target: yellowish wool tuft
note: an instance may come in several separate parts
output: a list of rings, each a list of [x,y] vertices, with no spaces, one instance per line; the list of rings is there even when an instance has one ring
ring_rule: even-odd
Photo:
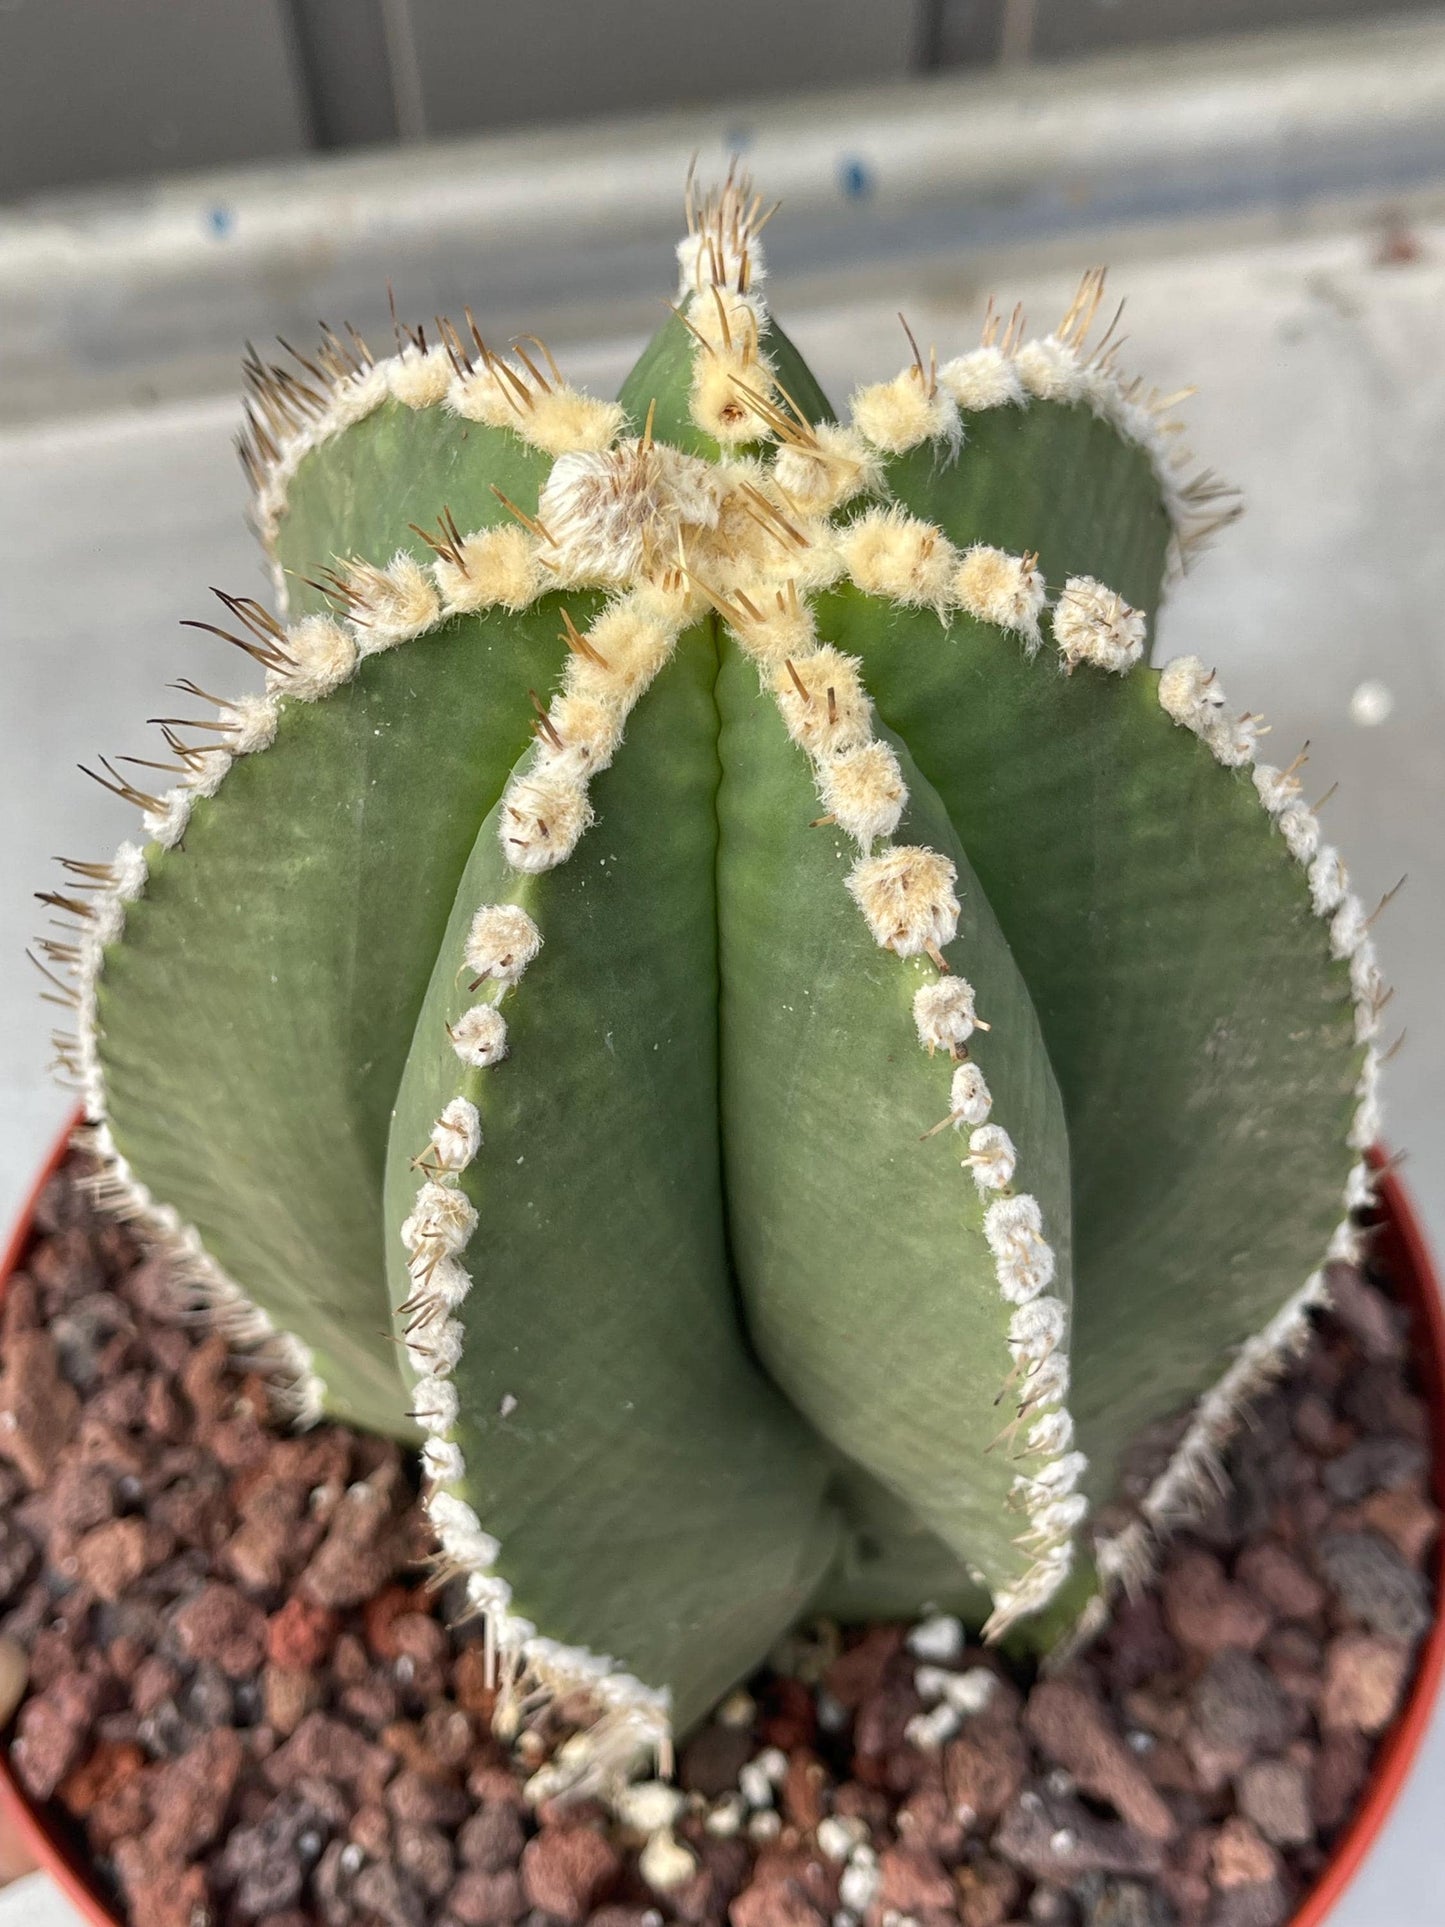
[[[1248,714],[1229,719],[1221,714],[1206,722],[1200,733],[1216,760],[1228,767],[1243,767],[1252,761],[1258,742],[1259,733],[1257,720]]]
[[[537,561],[537,542],[528,530],[510,522],[466,535],[459,546],[459,563],[439,555],[433,564],[433,573],[447,613],[463,613],[499,606],[516,611],[530,605],[541,592],[543,572]]]
[[[494,367],[482,364],[466,375],[456,377],[449,386],[445,402],[452,412],[463,418],[490,426],[518,430],[523,406],[516,388],[497,374]]]
[[[533,875],[553,868],[568,859],[594,817],[584,784],[569,772],[539,769],[513,780],[503,798],[498,831],[503,853],[514,868]]]
[[[1268,764],[1257,764],[1252,771],[1252,778],[1262,805],[1269,814],[1276,816],[1297,801],[1302,793],[1298,777]]]
[[[969,1156],[962,1161],[972,1172],[979,1192],[1004,1190],[1011,1184],[1016,1168],[1016,1151],[1009,1134],[998,1125],[984,1124],[972,1131],[969,1142]]]
[[[142,814],[142,824],[148,839],[167,849],[175,847],[183,836],[188,823],[195,793],[187,787],[177,787],[167,791],[159,800],[162,806],[157,810],[145,810]]]
[[[932,1054],[940,1048],[957,1057],[978,1025],[974,989],[967,979],[951,974],[923,984],[915,994],[913,1012],[920,1043]]]
[[[739,293],[734,289],[714,289],[704,285],[687,303],[687,318],[693,328],[712,348],[721,353],[755,352],[767,325],[767,310],[760,296]]]
[[[891,381],[860,387],[851,398],[851,412],[854,425],[868,443],[888,454],[903,454],[929,440],[942,440],[955,451],[962,436],[956,403],[947,391],[933,383],[917,366],[910,366]]]
[[[1067,1310],[1060,1300],[1046,1297],[1036,1299],[1014,1312],[1009,1323],[1009,1342],[1015,1358],[1037,1362],[1048,1356],[1062,1343],[1067,1325]]]
[[[428,1374],[418,1379],[413,1389],[413,1413],[419,1426],[433,1436],[441,1437],[453,1430],[460,1413],[460,1400],[456,1387],[450,1380]]]
[[[1333,846],[1325,845],[1309,866],[1307,875],[1314,915],[1325,918],[1335,912],[1344,900],[1349,888],[1348,873],[1338,852]]]
[[[539,952],[543,940],[537,926],[529,914],[518,905],[502,903],[482,906],[474,915],[464,949],[465,965],[477,979],[495,981],[506,987],[514,986]]]
[[[538,733],[537,768],[564,773],[585,781],[611,764],[623,735],[623,717],[617,705],[599,700],[593,696],[566,691],[553,700],[548,713],[548,723],[561,741],[560,748],[545,730]]]
[[[1023,344],[1017,351],[1014,360],[1017,372],[1028,392],[1041,400],[1063,402],[1075,401],[1083,394],[1085,385],[1083,370],[1074,351],[1052,336]]]
[[[1200,733],[1222,710],[1225,698],[1215,673],[1207,668],[1197,656],[1187,655],[1171,659],[1160,672],[1158,695],[1160,704],[1175,722],[1195,733]]]
[[[555,456],[576,452],[600,453],[610,447],[625,426],[625,413],[619,403],[602,401],[565,385],[550,390],[534,392],[530,408],[524,407],[516,421],[517,431],[527,442]]]
[[[1027,1433],[1027,1446],[1030,1451],[1039,1451],[1054,1456],[1068,1452],[1073,1445],[1074,1431],[1072,1416],[1066,1411],[1050,1411],[1034,1422]]]
[[[891,836],[897,828],[907,801],[907,791],[896,754],[888,743],[874,740],[819,766],[819,791],[824,807],[842,829],[867,849],[878,838]]]
[[[274,695],[257,695],[247,694],[230,699],[218,713],[218,720],[223,724],[227,734],[227,746],[235,757],[259,752],[270,747],[275,737],[279,719],[279,705]]]
[[[196,796],[207,797],[214,796],[230,767],[233,759],[231,749],[219,746],[197,752],[187,761],[186,785]]]
[[[884,466],[879,453],[854,429],[835,423],[818,423],[813,428],[807,445],[786,444],[779,449],[774,461],[774,473],[778,486],[800,509],[824,516],[862,492],[876,492],[883,487]]]
[[[437,1165],[448,1171],[461,1171],[474,1160],[481,1145],[482,1137],[479,1114],[475,1105],[465,1098],[459,1097],[445,1105],[433,1129],[429,1150]]]
[[[773,687],[788,734],[814,758],[835,757],[866,744],[872,733],[871,705],[858,674],[859,661],[826,645],[775,672]]]
[[[890,849],[878,856],[860,859],[847,878],[847,887],[859,905],[876,941],[904,958],[941,951],[956,935],[960,906],[954,890],[957,871],[949,860],[928,848],[904,846]]]
[[[760,664],[776,669],[789,660],[796,661],[813,653],[816,647],[816,624],[811,604],[784,589],[770,597],[762,595],[758,620],[730,621],[729,627],[746,653]]]
[[[950,1094],[951,1116],[957,1127],[977,1127],[986,1124],[992,1108],[991,1093],[981,1070],[972,1061],[959,1064],[953,1075]]]
[[[1275,820],[1290,852],[1297,862],[1307,865],[1314,858],[1320,846],[1320,824],[1313,811],[1304,803],[1294,803],[1281,810]]]
[[[1000,549],[980,544],[967,550],[953,580],[953,594],[965,611],[976,618],[1021,635],[1032,649],[1039,643],[1039,617],[1045,601],[1045,580],[1031,558],[1012,555]]]
[[[740,392],[740,384],[757,396],[767,399],[774,393],[775,371],[765,356],[701,351],[695,356],[690,396],[690,415],[696,426],[724,445],[760,440],[767,431],[745,394]]]
[[[447,1030],[458,1058],[476,1068],[487,1068],[501,1061],[507,1055],[507,1025],[502,1013],[493,1005],[480,1003],[467,1008]]]
[[[870,509],[842,533],[839,545],[848,574],[860,590],[911,606],[928,606],[941,613],[949,604],[960,558],[938,528],[895,507]]]
[[[722,479],[708,463],[664,445],[630,441],[600,453],[567,453],[558,458],[541,493],[537,516],[552,540],[551,560],[564,580],[609,585],[630,584],[646,567],[675,564],[680,538],[691,530],[716,528],[724,490]]]
[[[566,680],[568,692],[626,711],[647,687],[669,657],[676,642],[675,632],[643,613],[636,600],[630,596],[609,606],[587,632],[586,639],[591,654],[574,654],[567,665]]]
[[[639,579],[628,598],[637,614],[675,636],[705,615],[711,606],[694,581],[675,569]]]
[[[1012,358],[995,346],[985,346],[943,364],[938,371],[939,385],[951,395],[963,412],[980,411],[1004,405],[1022,403],[1026,398],[1025,388]]]
[[[376,570],[367,565],[351,565],[351,578],[363,599],[354,616],[362,655],[372,653],[417,636],[436,624],[442,614],[437,590],[429,572],[406,553],[398,553],[387,570]]]
[[[413,1211],[401,1228],[401,1241],[412,1258],[454,1256],[465,1247],[476,1227],[477,1215],[475,1208],[460,1190],[431,1180],[418,1191]]]
[[[1054,611],[1051,626],[1067,671],[1084,662],[1114,673],[1123,673],[1142,658],[1146,629],[1145,615],[1127,604],[1116,592],[1092,577],[1069,577]]]
[[[379,363],[337,384],[327,412],[331,421],[337,428],[354,425],[365,419],[385,402],[389,392],[387,364]]]
[[[424,1473],[431,1482],[442,1485],[458,1483],[465,1475],[465,1460],[460,1448],[452,1442],[428,1437],[421,1454]]]
[[[287,646],[292,666],[268,672],[267,685],[302,700],[320,699],[346,681],[355,671],[359,657],[356,637],[349,627],[327,616],[318,615],[307,617],[287,630]]]
[[[837,545],[836,532],[827,522],[820,519],[806,519],[797,524],[805,540],[805,546],[773,551],[764,563],[763,574],[768,581],[785,585],[792,584],[798,593],[806,595],[831,587],[845,575],[845,566]]]
[[[395,400],[414,410],[440,403],[445,399],[454,379],[454,369],[445,348],[435,347],[424,352],[410,345],[398,356],[382,364],[386,371],[388,392]]]
[[[1001,1293],[1010,1304],[1023,1305],[1038,1297],[1054,1279],[1054,1253],[1042,1237],[1042,1216],[1036,1199],[1027,1194],[999,1199],[984,1214],[984,1236],[996,1260],[996,1275]]]
[[[679,268],[679,297],[700,296],[692,305],[700,309],[711,299],[710,289],[715,285],[734,297],[760,285],[766,276],[765,260],[761,243],[742,226],[723,221],[708,223],[678,242],[676,252]]]

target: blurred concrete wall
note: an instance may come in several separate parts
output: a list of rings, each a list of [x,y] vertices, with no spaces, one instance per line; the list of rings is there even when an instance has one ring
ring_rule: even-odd
[[[694,0],[301,0],[4,0],[0,7],[0,201],[50,189],[334,149],[599,118],[624,113],[826,89],[966,66],[1012,65],[1117,47],[1159,45],[1256,29],[1442,10],[1436,0],[1214,0],[729,0],[725,7]]]

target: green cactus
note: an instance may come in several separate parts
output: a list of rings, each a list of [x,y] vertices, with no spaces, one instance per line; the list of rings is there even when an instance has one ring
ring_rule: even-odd
[[[1257,718],[1233,714],[1202,664],[1147,661],[1163,576],[1233,511],[1228,493],[1170,460],[1172,404],[1122,380],[1109,339],[1090,347],[1102,275],[1042,341],[990,315],[978,349],[859,391],[841,424],[763,303],[757,205],[736,179],[690,214],[678,305],[613,404],[580,396],[530,339],[505,356],[444,322],[377,363],[353,334],[286,368],[252,361],[245,457],[286,614],[227,598],[234,639],[264,666],[266,689],[165,727],[176,785],[159,796],[106,769],[145,814],[145,836],[52,897],[80,926],[49,952],[78,971],[78,1065],[115,1200],[176,1253],[196,1291],[290,1362],[298,1406],[420,1443],[443,1572],[461,1576],[516,1692],[592,1692],[599,1759],[686,1727],[811,1607],[855,1618],[941,1606],[1040,1648],[1137,1571],[1319,1290],[1321,1254],[1344,1252],[1373,1133],[1379,979],[1361,912],[1290,770],[1256,763]],[[1179,1450],[1140,1505],[1120,1501],[1120,1457],[1142,1429],[1197,1402]]]

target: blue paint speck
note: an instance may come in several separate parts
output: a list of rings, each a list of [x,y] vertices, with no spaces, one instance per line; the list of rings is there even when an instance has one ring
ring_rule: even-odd
[[[207,210],[206,223],[212,235],[218,238],[225,238],[233,230],[235,223],[235,214],[231,208],[223,204],[215,204]]]
[[[865,200],[873,194],[876,184],[873,172],[866,162],[857,157],[846,157],[839,164],[839,184],[844,197],[851,200]]]

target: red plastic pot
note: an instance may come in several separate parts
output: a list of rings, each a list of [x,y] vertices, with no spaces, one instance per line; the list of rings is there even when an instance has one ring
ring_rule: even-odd
[[[1408,1700],[1379,1748],[1357,1812],[1338,1840],[1318,1882],[1291,1921],[1290,1927],[1323,1927],[1376,1840],[1395,1805],[1426,1732],[1445,1677],[1445,1615],[1438,1614],[1422,1648]],[[1377,1234],[1382,1261],[1414,1320],[1416,1364],[1432,1418],[1433,1485],[1440,1504],[1445,1509],[1445,1309],[1432,1259],[1408,1196],[1392,1172],[1386,1171],[1379,1183],[1381,1225]],[[91,1927],[119,1927],[118,1920],[98,1893],[71,1846],[33,1806],[10,1772],[7,1752],[0,1748],[0,1809],[31,1853]],[[0,1298],[12,1273],[19,1268],[32,1238],[34,1206],[43,1187],[66,1158],[69,1129],[53,1148],[0,1260]],[[1445,1539],[1443,1535],[1435,1559],[1436,1603],[1445,1598]],[[1385,1158],[1377,1152],[1372,1161],[1383,1170]]]

